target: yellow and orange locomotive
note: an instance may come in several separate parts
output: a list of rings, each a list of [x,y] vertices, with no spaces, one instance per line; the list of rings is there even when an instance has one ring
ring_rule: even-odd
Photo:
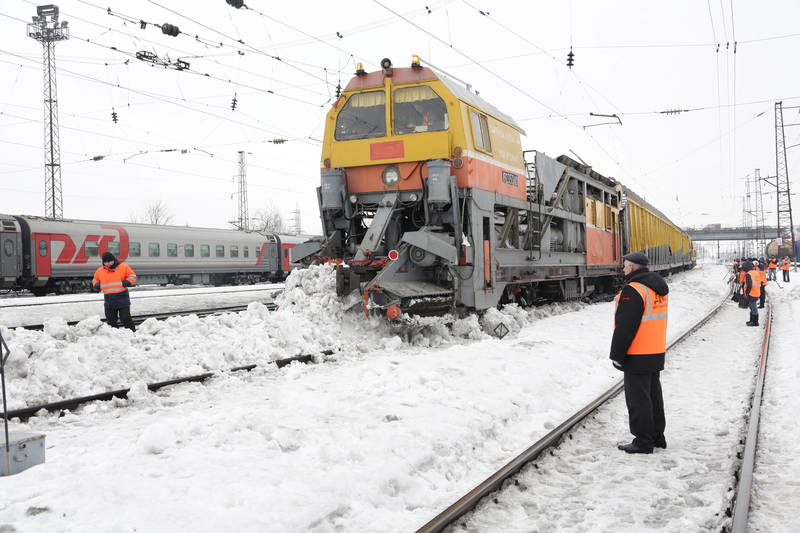
[[[582,297],[609,291],[620,272],[621,256],[629,251],[644,251],[656,270],[679,270],[693,266],[692,246],[686,234],[630,190],[563,155],[555,159],[534,151],[522,153],[521,138],[525,131],[514,121],[456,79],[422,65],[416,55],[408,68],[395,68],[388,59],[381,60],[381,71],[367,73],[360,67],[327,115],[318,195],[325,242],[317,257],[338,262],[337,289],[341,295],[358,289],[363,297],[365,312],[384,312],[390,319],[406,314],[434,314],[483,309],[514,301],[527,305],[541,301]]]

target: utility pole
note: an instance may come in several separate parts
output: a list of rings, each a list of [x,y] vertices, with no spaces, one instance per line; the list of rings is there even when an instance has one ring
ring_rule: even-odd
[[[749,233],[753,228],[753,214],[751,196],[750,182],[751,178],[748,176],[746,179],[746,192],[743,201],[743,226]],[[754,257],[751,253],[753,244],[751,240],[748,239],[744,241],[744,251],[746,257]]]
[[[765,227],[765,216],[763,200],[762,179],[760,175],[760,169],[755,169],[753,181],[754,183],[755,195],[754,218],[755,216],[756,252],[754,257],[759,257],[766,254],[766,247],[767,241]]]
[[[246,174],[245,151],[239,151],[238,168],[238,192],[233,194],[238,195],[238,211],[236,220],[232,221],[231,224],[238,229],[244,231],[249,231],[249,213],[247,193]]]
[[[27,35],[43,44],[44,89],[45,165],[45,216],[58,219],[63,219],[63,200],[62,193],[57,100],[56,74],[55,55],[54,50],[56,42],[69,39],[68,25],[66,21],[58,22],[59,8],[55,5],[42,5],[37,7],[37,15],[32,17],[32,22],[27,25]]]
[[[782,102],[775,102],[776,171],[777,205],[777,224],[780,242],[789,241],[791,248],[790,256],[795,258],[795,237],[792,213],[790,185],[789,180],[784,131],[785,127],[800,125],[799,123],[784,124]],[[792,106],[785,109],[798,109],[800,106]]]
[[[302,232],[301,219],[301,212],[299,207],[299,203],[296,203],[296,209],[292,213],[292,220],[294,227],[294,233],[299,236]]]

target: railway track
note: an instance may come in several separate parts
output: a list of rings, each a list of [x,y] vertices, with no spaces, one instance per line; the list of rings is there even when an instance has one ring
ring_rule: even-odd
[[[571,416],[550,432],[451,505],[419,529],[416,533],[427,533],[440,532],[455,524],[457,520],[474,509],[482,501],[500,490],[504,483],[514,477],[522,468],[562,442],[575,427],[620,393],[623,389],[623,380],[616,384]],[[758,376],[749,417],[749,427],[743,451],[740,455],[741,461],[735,477],[738,482],[738,490],[727,511],[728,516],[733,516],[734,527],[727,532],[744,533],[746,526],[752,480],[752,474],[757,438],[759,409],[761,396],[763,389],[763,374],[766,364],[772,320],[771,306],[766,323]],[[668,344],[669,351],[693,334],[720,311],[728,299],[729,295],[693,325],[685,330]]]
[[[268,291],[279,292],[283,290],[283,285],[277,285],[269,287],[251,288],[239,290],[231,290],[215,292],[205,292],[195,293],[146,295],[146,291],[139,290],[131,293],[131,300],[140,300],[152,298],[167,298],[196,296],[208,296],[225,294],[232,295],[243,293]],[[36,301],[29,303],[15,303],[6,305],[7,300],[0,302],[0,310],[5,309],[16,309],[52,305],[84,304],[97,302],[101,299],[85,299],[48,302]],[[166,289],[160,288],[157,290],[181,290],[179,289]]]
[[[131,388],[123,388],[50,403],[35,405],[8,411],[8,420],[17,418],[21,421],[26,421],[41,411],[62,413],[73,410],[84,404],[96,401],[107,401],[117,398],[126,399]],[[255,364],[250,364],[231,368],[222,372],[210,372],[185,376],[148,384],[147,389],[152,392],[173,385],[195,382],[203,382],[220,375],[236,372],[248,372],[260,367]],[[282,368],[294,362],[307,364],[315,362],[315,357],[334,354],[333,350],[324,350],[317,355],[309,354],[304,354],[272,361],[269,365],[274,365],[278,368]],[[0,411],[0,419],[4,415]]]
[[[247,310],[247,305],[237,305],[233,306],[227,306],[197,310],[188,310],[176,312],[171,312],[144,314],[132,316],[132,320],[136,326],[148,319],[153,318],[157,320],[165,320],[172,317],[195,315],[199,317],[203,317],[227,313],[241,312]],[[44,324],[33,324],[29,325],[16,326],[24,329],[33,330],[40,330],[44,329]],[[263,303],[269,310],[273,311],[278,308],[273,302]],[[76,325],[81,321],[68,321],[67,325],[72,326]],[[100,320],[105,323],[105,318]],[[9,329],[14,329],[14,327],[9,327]]]

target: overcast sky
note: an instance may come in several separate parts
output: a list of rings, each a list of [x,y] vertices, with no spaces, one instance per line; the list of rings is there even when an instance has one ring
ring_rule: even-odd
[[[157,199],[164,200],[176,223],[224,228],[236,215],[235,182],[238,149],[246,151],[250,212],[271,203],[288,219],[299,204],[304,232],[320,232],[315,190],[318,183],[322,123],[338,83],[345,87],[357,60],[373,71],[383,56],[405,67],[414,52],[465,81],[526,128],[523,147],[557,155],[574,151],[597,171],[623,181],[681,225],[740,223],[745,179],[758,167],[763,175],[775,174],[774,101],[783,100],[785,106],[800,106],[799,1],[744,2],[740,0],[580,1],[385,0],[276,2],[249,0],[251,10],[231,8],[225,1],[153,0],[66,0],[58,3],[72,38],[56,45],[64,217],[124,221]],[[25,24],[36,11],[36,1],[1,0],[0,15],[0,213],[44,215],[42,45],[27,37]],[[183,71],[152,67],[132,56],[143,50],[173,62],[183,58],[191,67]],[[184,34],[171,38],[149,23],[143,30],[138,21],[176,24]],[[789,177],[800,173],[800,147],[789,150]],[[800,144],[800,126],[786,129],[786,145]],[[583,127],[610,120],[589,114],[617,114],[623,124]],[[798,108],[784,111],[785,123],[800,123]],[[570,44],[576,56],[573,70],[565,66]],[[764,200],[774,222],[774,195]],[[284,145],[267,142],[277,138],[289,139]],[[673,109],[690,110],[677,114],[660,113]]]

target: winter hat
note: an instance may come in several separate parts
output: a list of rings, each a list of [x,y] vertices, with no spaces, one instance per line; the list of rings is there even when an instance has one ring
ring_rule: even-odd
[[[633,252],[623,256],[623,259],[628,261],[632,263],[638,264],[646,267],[649,263],[649,259],[644,253],[640,252]]]
[[[102,261],[103,263],[116,260],[115,256],[110,252],[106,251],[108,252],[103,253],[102,257]]]

